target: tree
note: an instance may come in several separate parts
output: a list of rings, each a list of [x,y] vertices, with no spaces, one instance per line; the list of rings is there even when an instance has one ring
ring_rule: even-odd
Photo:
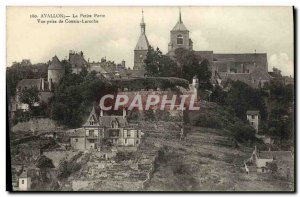
[[[212,74],[210,69],[211,65],[207,59],[203,59],[195,54],[194,51],[188,50],[183,48],[179,48],[175,50],[175,58],[179,65],[179,77],[183,78],[189,81],[190,82],[192,82],[192,80],[195,75],[198,77],[199,81],[199,89],[211,89],[212,87],[210,80],[211,78],[211,74]]]
[[[93,102],[98,103],[102,96],[109,93],[112,94],[115,89],[110,83],[103,81],[96,76],[96,73],[88,73],[86,69],[83,69],[79,74],[75,74],[70,72],[67,72],[60,82],[57,88],[55,89],[54,96],[51,101],[50,108],[50,117],[58,122],[67,126],[73,127],[77,127],[81,125],[84,120],[85,115],[89,113],[90,106]]]
[[[237,116],[243,120],[247,119],[246,118],[246,111],[249,110],[259,110],[262,120],[266,120],[267,114],[265,101],[264,100],[262,91],[258,89],[255,89],[244,83],[240,81],[230,81],[231,87],[228,93],[228,95],[225,102],[227,106],[228,106],[234,110],[236,116]]]
[[[24,89],[22,90],[19,96],[20,101],[23,103],[28,104],[30,110],[31,110],[34,103],[39,102],[39,92],[37,88],[38,87],[30,87],[32,88]]]
[[[224,105],[226,101],[227,96],[227,92],[223,91],[223,89],[218,85],[216,85],[213,89],[212,93],[210,97],[212,102],[216,102],[217,103],[220,105]]]
[[[176,62],[173,61],[169,56],[163,55],[159,48],[158,48],[155,50],[150,46],[147,53],[146,59],[144,60],[146,73],[148,76],[159,77],[157,76],[164,77],[176,77],[178,74],[177,69],[178,71],[178,68]]]

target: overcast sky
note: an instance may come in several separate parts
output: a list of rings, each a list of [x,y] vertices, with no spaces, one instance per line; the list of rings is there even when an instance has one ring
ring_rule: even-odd
[[[67,58],[69,50],[83,51],[87,60],[98,61],[103,57],[118,63],[124,59],[128,67],[133,67],[133,51],[140,34],[141,7],[62,7],[37,7],[33,8],[7,7],[7,66],[10,66],[12,62],[24,59],[30,59],[32,63],[46,62],[56,55],[61,59]],[[182,17],[183,22],[190,32],[190,37],[193,41],[194,50],[212,50],[216,53],[247,53],[255,52],[268,54],[269,71],[274,66],[282,70],[285,75],[293,75],[293,13],[292,7],[181,7]],[[146,26],[146,34],[151,45],[159,48],[166,54],[169,41],[170,31],[178,20],[178,7],[143,7]],[[105,14],[105,18],[100,18],[98,24],[40,24],[34,19],[30,19],[30,14],[40,15],[44,13],[49,14],[63,13],[67,15],[76,14]]]

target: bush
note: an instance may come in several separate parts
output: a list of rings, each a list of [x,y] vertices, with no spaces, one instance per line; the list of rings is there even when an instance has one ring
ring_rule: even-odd
[[[197,126],[212,128],[222,128],[223,125],[220,119],[215,118],[217,117],[200,116],[200,117],[196,123],[196,127]]]
[[[230,126],[229,130],[231,131],[234,137],[238,142],[242,143],[250,141],[252,142],[256,140],[255,134],[255,130],[249,125],[244,124],[240,122],[237,122],[237,123],[231,126]]]

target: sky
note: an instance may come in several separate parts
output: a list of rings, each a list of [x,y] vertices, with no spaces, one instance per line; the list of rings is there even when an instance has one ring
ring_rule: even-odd
[[[127,67],[133,67],[133,51],[140,34],[140,25],[143,8],[146,27],[146,34],[151,45],[160,48],[163,53],[167,52],[170,35],[170,31],[178,21],[179,7],[7,7],[7,66],[11,66],[12,62],[30,59],[32,63],[47,62],[56,54],[60,60],[68,58],[69,50],[78,51],[83,51],[86,60],[93,61],[100,61],[102,57],[118,63],[125,59]],[[194,51],[211,50],[215,53],[251,53],[255,51],[259,53],[267,53],[269,70],[273,67],[279,68],[284,75],[294,75],[294,63],[293,18],[293,7],[181,7],[182,21],[190,32],[190,37],[193,41]],[[106,15],[101,18],[94,18],[100,23],[90,23],[74,24],[68,23],[44,24],[38,23],[36,18],[30,18],[31,14],[36,14],[40,18],[40,14],[64,14],[70,16],[84,14],[93,14]]]

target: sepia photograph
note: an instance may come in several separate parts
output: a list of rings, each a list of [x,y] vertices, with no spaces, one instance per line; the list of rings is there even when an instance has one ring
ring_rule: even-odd
[[[295,7],[289,6],[93,6],[6,6],[6,13],[6,150],[6,190],[12,192],[229,192],[296,192],[295,84],[295,37],[294,33]]]

